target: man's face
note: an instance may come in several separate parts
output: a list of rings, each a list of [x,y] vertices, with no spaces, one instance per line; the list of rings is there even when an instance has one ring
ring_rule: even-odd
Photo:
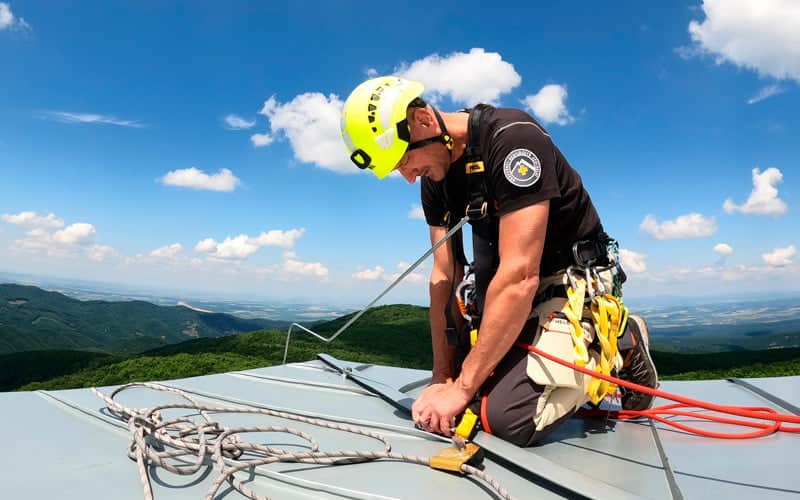
[[[410,183],[414,183],[418,177],[426,177],[435,181],[443,180],[448,170],[450,162],[450,153],[442,143],[433,143],[405,153],[395,169]],[[408,119],[411,126],[410,135],[411,143],[437,136],[442,133],[433,113],[429,108],[418,108],[410,110]]]

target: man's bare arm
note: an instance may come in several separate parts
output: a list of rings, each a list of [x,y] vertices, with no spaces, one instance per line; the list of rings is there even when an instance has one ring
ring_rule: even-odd
[[[499,248],[500,256],[499,267],[488,288],[477,344],[472,349],[463,364],[462,371],[456,382],[458,386],[468,394],[475,394],[515,341],[528,317],[539,282],[539,269],[546,232],[550,201],[544,201],[506,214],[500,220]]]
[[[454,289],[454,284],[461,280],[463,276],[463,269],[455,263],[452,250],[452,242],[449,240],[434,252],[434,260],[429,282],[430,304],[430,327],[432,340],[433,360],[432,384],[445,382],[452,378],[455,372],[455,348],[448,343],[445,331],[447,325],[445,310],[451,293]],[[435,245],[446,233],[448,228],[430,226],[430,233],[431,243]]]

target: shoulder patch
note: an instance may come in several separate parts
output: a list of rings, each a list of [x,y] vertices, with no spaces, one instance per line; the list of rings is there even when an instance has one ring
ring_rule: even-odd
[[[518,187],[529,187],[533,185],[540,179],[541,173],[541,163],[537,156],[532,151],[522,148],[513,150],[506,156],[503,166],[504,175],[510,183]]]

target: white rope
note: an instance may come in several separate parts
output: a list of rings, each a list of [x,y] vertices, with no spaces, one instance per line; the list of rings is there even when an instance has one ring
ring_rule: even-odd
[[[170,472],[181,475],[190,475],[213,463],[219,475],[205,496],[206,500],[213,500],[219,489],[226,481],[243,496],[255,500],[265,500],[269,498],[256,493],[234,474],[238,472],[278,462],[291,462],[330,465],[350,464],[385,459],[429,466],[430,457],[413,456],[392,452],[390,442],[381,434],[349,425],[333,423],[292,413],[260,408],[207,406],[199,404],[187,393],[176,388],[152,383],[132,383],[121,386],[108,395],[95,388],[91,389],[119,419],[127,423],[132,439],[128,452],[129,457],[136,461],[145,500],[154,500],[147,466],[159,466]],[[210,413],[234,413],[257,414],[286,419],[333,430],[369,437],[383,444],[383,451],[319,451],[319,443],[310,434],[284,426],[251,426],[227,428],[212,420]],[[140,387],[177,394],[190,403],[171,403],[145,408],[130,408],[113,400],[116,395],[130,387]],[[252,432],[287,433],[298,437],[308,443],[310,451],[292,452],[278,448],[242,441],[238,435]],[[503,499],[513,500],[512,496],[489,474],[465,463],[460,470],[484,481]],[[386,498],[306,480],[302,482],[339,495]],[[175,409],[194,410],[201,417],[200,422],[186,416],[165,421],[161,412]],[[282,478],[288,475],[272,471]]]

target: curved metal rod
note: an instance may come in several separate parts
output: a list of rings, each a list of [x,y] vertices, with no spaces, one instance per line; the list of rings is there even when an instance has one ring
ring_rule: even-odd
[[[326,343],[330,343],[334,340],[353,323],[362,316],[365,312],[382,298],[403,279],[421,264],[424,260],[449,239],[469,220],[469,216],[465,216],[436,243],[411,265],[393,282],[382,292],[374,299],[355,315],[337,331],[331,336],[327,338],[318,334],[298,323],[292,323],[288,329],[282,365],[286,363],[292,330],[296,327],[302,331],[309,334]]]

